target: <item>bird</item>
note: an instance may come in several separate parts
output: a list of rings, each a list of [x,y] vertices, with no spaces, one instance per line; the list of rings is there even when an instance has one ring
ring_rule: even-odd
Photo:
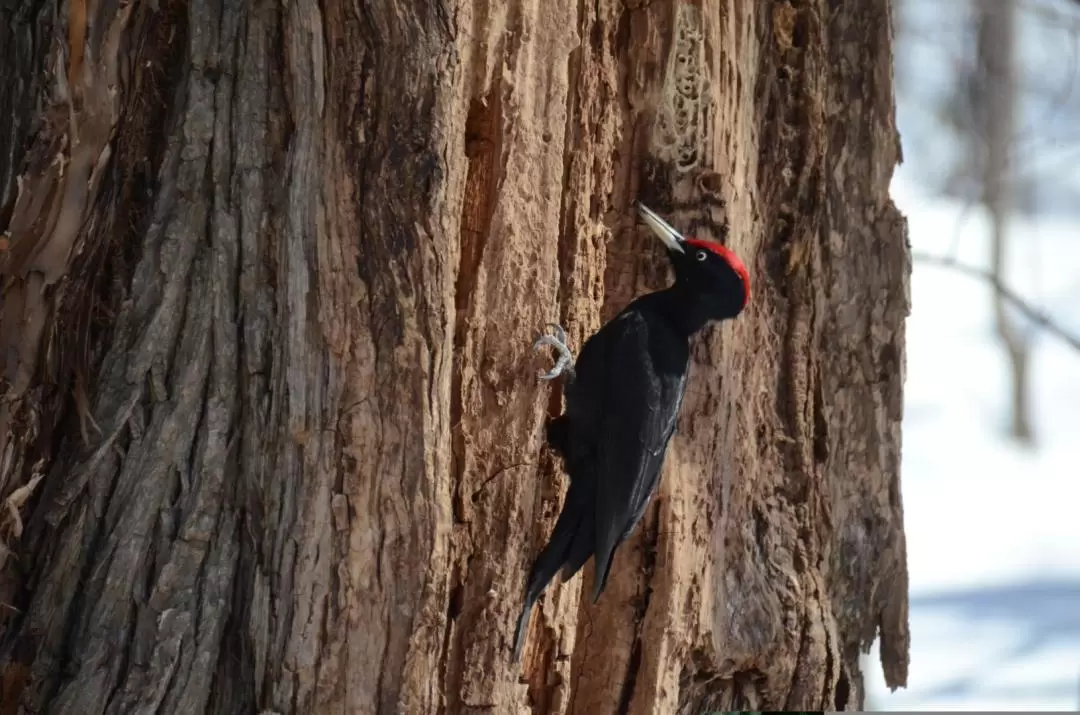
[[[518,661],[533,607],[542,592],[561,569],[564,583],[575,575],[592,555],[596,557],[592,600],[595,604],[606,586],[616,548],[634,531],[656,489],[669,442],[674,432],[685,391],[690,355],[690,339],[709,323],[735,318],[745,309],[751,295],[748,268],[731,250],[717,242],[685,237],[640,201],[633,202],[638,215],[664,246],[676,278],[670,287],[638,297],[585,341],[575,362],[562,326],[549,323],[533,347],[538,350],[551,345],[559,354],[553,369],[538,376],[544,382],[564,377],[564,412],[545,424],[545,440],[562,462],[570,481],[565,501],[549,540],[530,568],[515,636],[513,660]]]

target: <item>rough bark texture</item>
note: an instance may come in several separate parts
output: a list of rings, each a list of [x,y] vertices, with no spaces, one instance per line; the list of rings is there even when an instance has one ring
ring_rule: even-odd
[[[699,713],[714,709],[856,709],[864,697],[858,654],[880,635],[887,682],[903,685],[908,667],[907,578],[898,473],[909,265],[904,222],[887,196],[899,151],[893,116],[889,0],[634,2],[387,0],[368,2],[4,0],[0,5],[0,107],[0,168],[2,401],[0,712]],[[552,526],[566,485],[541,441],[543,418],[560,410],[559,390],[537,382],[531,343],[544,321],[561,320],[575,346],[636,294],[666,281],[665,262],[628,207],[638,197],[699,237],[723,239],[751,266],[754,294],[744,315],[697,340],[689,392],[655,505],[616,559],[606,594],[595,607],[581,597],[583,576],[550,589],[535,612],[522,664],[508,662],[527,565]]]

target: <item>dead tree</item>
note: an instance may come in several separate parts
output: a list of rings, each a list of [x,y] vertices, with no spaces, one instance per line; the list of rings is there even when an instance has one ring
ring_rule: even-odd
[[[905,317],[909,309],[906,228],[887,191],[900,150],[894,122],[889,1],[684,3],[391,0],[324,2],[10,0],[0,6],[0,106],[0,192],[3,395],[0,499],[5,499],[0,713],[631,713],[750,709],[858,709],[864,693],[858,653],[879,636],[887,682],[904,684],[908,654],[906,565],[899,476]],[[637,293],[664,280],[663,259],[631,218],[638,197],[702,238],[724,239],[751,266],[754,292],[746,314],[697,341],[690,387],[657,500],[617,559],[604,598],[594,607],[582,601],[581,578],[551,588],[536,611],[521,668],[508,662],[526,566],[552,524],[565,484],[541,442],[542,422],[561,399],[538,381],[531,341],[546,320],[568,325],[573,346]]]

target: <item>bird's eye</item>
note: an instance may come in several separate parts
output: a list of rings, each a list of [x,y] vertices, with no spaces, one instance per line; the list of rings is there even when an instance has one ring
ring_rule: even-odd
[[[696,254],[696,260],[698,261],[702,261],[706,260],[707,256],[706,252],[703,250],[699,250]]]

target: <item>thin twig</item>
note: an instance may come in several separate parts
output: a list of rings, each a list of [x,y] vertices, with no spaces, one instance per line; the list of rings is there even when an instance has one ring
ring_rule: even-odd
[[[1075,350],[1080,351],[1080,338],[1064,329],[1049,315],[1035,308],[1009,288],[989,271],[962,263],[949,256],[939,256],[923,253],[914,253],[913,260],[949,268],[965,275],[985,281],[1002,297],[1033,323],[1066,343]]]

